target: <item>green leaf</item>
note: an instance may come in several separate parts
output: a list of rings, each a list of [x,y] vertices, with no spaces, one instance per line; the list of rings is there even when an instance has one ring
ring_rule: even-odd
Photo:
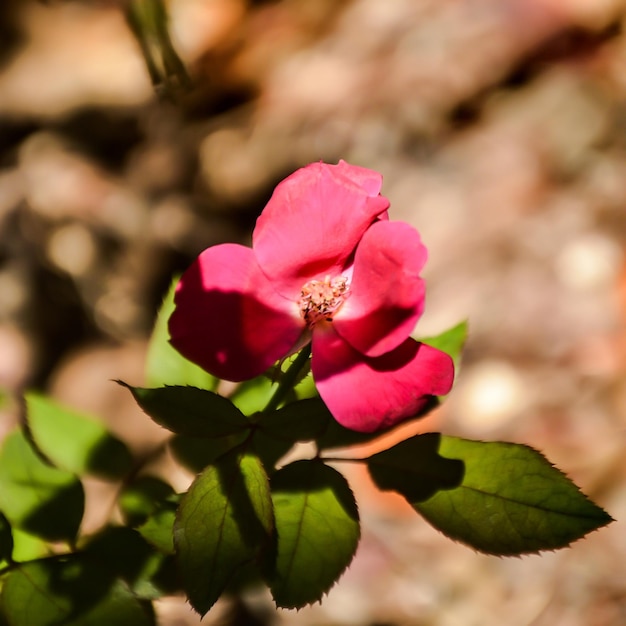
[[[161,502],[175,493],[171,486],[160,478],[148,475],[143,475],[125,486],[120,495],[118,502],[122,513],[127,524],[131,526],[137,526],[145,522],[150,515],[157,510]]]
[[[111,579],[122,579],[136,595],[144,597],[158,597],[152,579],[159,567],[162,555],[154,550],[153,546],[147,542],[137,530],[123,526],[107,526],[97,534],[89,538],[88,542],[83,548],[83,553],[90,565]]]
[[[300,400],[306,399],[315,398],[319,397],[319,395],[313,378],[311,373],[309,373],[296,385],[294,389],[297,399]]]
[[[187,385],[208,390],[215,390],[219,380],[201,368],[185,358],[170,344],[169,339],[168,321],[174,309],[174,298],[175,290],[179,277],[175,277],[172,282],[159,311],[148,347],[145,372],[147,385],[151,387],[157,387],[163,385]]]
[[[134,595],[122,581],[115,581],[104,598],[86,614],[68,624],[68,626],[110,626],[114,624],[118,626],[156,626],[156,618],[152,603],[141,599]],[[35,626],[30,624],[27,626]]]
[[[292,443],[314,440],[320,450],[358,445],[370,442],[390,432],[393,428],[370,433],[364,433],[348,429],[340,425],[334,418],[321,399],[317,397],[292,402],[274,412],[261,416],[258,422],[257,434],[261,434],[269,438],[287,443]],[[437,406],[438,400],[433,398],[414,419],[418,419]],[[402,422],[401,426],[406,425],[407,421]]]
[[[237,386],[230,397],[233,402],[244,414],[249,416],[263,411],[276,391],[279,383],[284,383],[284,377],[289,375],[291,382],[288,386],[289,390],[281,403],[294,401],[300,398],[311,397],[317,394],[310,372],[310,360],[308,356],[311,350],[307,350],[307,358],[299,371],[287,373],[301,354],[292,355],[275,364],[262,374],[254,378],[244,381]]]
[[[245,381],[238,385],[230,397],[230,399],[239,409],[244,415],[251,415],[264,409],[271,397],[276,387],[276,382],[264,374]]]
[[[118,383],[128,388],[139,405],[156,423],[173,432],[192,437],[218,438],[244,431],[250,427],[250,422],[229,400],[213,392],[193,387],[169,386],[152,389],[133,387],[119,380]]]
[[[398,491],[411,502],[418,502],[428,499],[441,490],[451,489],[460,485],[464,475],[464,463],[460,460],[444,458],[439,453],[441,435],[437,432],[412,437],[382,452],[373,455],[367,459],[367,466],[373,480],[380,489]]]
[[[20,431],[16,431],[7,436],[0,451],[0,508],[12,525],[47,540],[73,540],[77,534],[84,510],[84,493],[81,483],[73,474],[50,466],[40,458]]]
[[[44,556],[49,553],[49,545],[40,537],[33,535],[13,526],[12,533],[14,546],[13,551],[13,559],[17,562],[22,562],[32,560]]]
[[[0,606],[10,626],[111,626],[154,626],[155,618],[150,604],[139,601],[122,581],[115,581],[99,572],[85,558],[69,557],[56,560],[35,561],[21,565],[9,573],[5,580],[0,597]]]
[[[336,421],[321,399],[317,397],[292,402],[277,410],[260,418],[258,422],[258,430],[269,437],[281,441],[293,443],[315,440],[320,449],[348,446],[367,442],[381,436],[382,432],[372,433],[363,433],[345,428]]]
[[[462,351],[466,341],[468,332],[468,323],[466,320],[461,322],[440,334],[434,337],[422,338],[418,340],[432,346],[450,355],[453,359],[456,365],[459,363]]]
[[[256,456],[234,450],[220,458],[206,469],[194,482],[181,502],[174,528],[174,542],[184,586],[190,602],[194,609],[203,616],[208,611],[240,568],[255,559],[266,543],[273,527],[273,515],[268,481],[261,462]]]
[[[102,423],[92,418],[66,408],[41,394],[29,392],[25,395],[28,425],[34,441],[43,454],[59,467],[78,474],[93,474],[103,478],[118,479],[128,472],[132,463],[132,456],[124,443],[110,434]]]
[[[175,459],[185,467],[195,473],[199,473],[208,465],[227,452],[240,445],[247,437],[248,433],[244,431],[230,436],[211,439],[189,437],[181,435],[175,435],[169,442],[169,447]]]
[[[162,503],[147,519],[142,525],[137,528],[138,532],[152,545],[165,554],[174,554],[173,531],[178,503],[178,498],[173,498]]]
[[[360,538],[360,527],[357,507],[352,493],[344,477],[335,470],[317,460],[301,460],[286,466],[274,474],[271,481],[272,500],[274,505],[276,540],[275,560],[266,558],[266,571],[273,596],[278,606],[286,608],[299,608],[319,600],[329,590],[352,560]]]
[[[264,432],[257,430],[254,434],[251,443],[252,447],[257,455],[260,459],[264,467],[267,474],[271,475],[275,469],[276,464],[290,451],[293,446],[291,442],[280,440],[267,436]]]
[[[461,484],[455,488],[439,491],[425,501],[418,498],[409,501],[433,526],[448,536],[483,552],[500,555],[515,555],[564,547],[588,533],[609,523],[612,518],[587,498],[565,475],[553,466],[536,450],[520,444],[476,442],[452,437],[441,437],[439,453],[443,458],[461,460],[465,470]]]
[[[335,420],[319,397],[290,403],[279,409],[260,418],[258,422],[258,429],[268,436],[276,439],[293,443],[313,440],[321,436],[326,430],[330,422]]]
[[[9,522],[4,515],[0,511],[0,561],[4,561],[11,562],[14,546],[12,530]]]

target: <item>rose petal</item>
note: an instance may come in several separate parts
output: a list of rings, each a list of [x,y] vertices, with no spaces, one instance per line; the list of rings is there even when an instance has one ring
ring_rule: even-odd
[[[368,193],[372,198],[379,195],[382,185],[382,175],[375,171],[362,167],[349,164],[342,159],[338,163],[334,168],[336,172],[349,179]]]
[[[379,221],[373,224],[365,233],[356,251],[349,297],[337,314],[333,322],[335,330],[359,352],[375,357],[393,350],[410,335],[423,311],[424,305],[424,283],[419,274],[427,258],[427,251],[421,242],[418,232],[406,222]]]
[[[338,165],[315,163],[297,171],[280,183],[257,221],[253,236],[253,247],[258,262],[263,271],[282,295],[295,299],[306,282],[312,279],[339,275],[363,234],[374,220],[389,207],[389,201],[378,194],[382,179],[377,173],[342,162]]]
[[[276,361],[286,355],[298,340],[305,328],[295,305],[277,294],[259,268],[251,249],[235,244],[224,244],[206,249],[183,275],[177,288],[175,299],[176,307],[169,321],[169,327],[172,345],[187,358],[220,378],[236,381],[244,380],[260,374]]]
[[[409,338],[393,351],[377,358],[368,358],[358,353],[331,328],[325,327],[319,333],[316,327],[313,333],[312,358],[312,372],[319,394],[336,420],[345,427],[362,432],[373,432],[391,426],[416,415],[432,395],[442,395],[449,392],[454,378],[454,365],[450,356],[432,347]]]

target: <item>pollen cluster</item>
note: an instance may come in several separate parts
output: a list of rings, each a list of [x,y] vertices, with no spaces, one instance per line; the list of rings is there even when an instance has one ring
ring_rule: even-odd
[[[303,287],[298,302],[301,314],[310,329],[320,320],[332,321],[333,317],[342,305],[349,294],[348,279],[342,275],[331,279],[329,275],[323,281],[317,280],[308,281]]]

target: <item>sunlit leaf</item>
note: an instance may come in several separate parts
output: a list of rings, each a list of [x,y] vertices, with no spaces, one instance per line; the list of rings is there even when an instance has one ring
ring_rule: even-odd
[[[276,388],[276,384],[269,376],[262,375],[243,382],[237,386],[230,399],[241,412],[246,415],[251,415],[264,409],[270,399]]]
[[[154,626],[155,620],[151,605],[137,599],[123,582],[113,580],[99,572],[87,559],[80,557],[69,557],[62,559],[30,562],[21,565],[9,573],[5,580],[0,597],[0,606],[11,626],[112,626]]]
[[[218,438],[244,431],[250,427],[250,422],[229,400],[213,392],[193,387],[169,386],[151,389],[133,387],[118,380],[122,385],[128,388],[139,405],[156,423],[173,432],[187,436],[211,438]]]
[[[438,451],[443,458],[461,461],[465,470],[459,487],[439,490],[431,497],[423,500],[419,492],[408,498],[412,505],[436,528],[448,536],[483,552],[501,555],[512,555],[561,548],[610,522],[611,517],[587,498],[566,476],[553,466],[538,452],[527,446],[509,443],[485,443],[443,436]]]
[[[466,341],[469,327],[467,321],[463,321],[438,335],[433,337],[421,338],[418,340],[440,350],[450,355],[453,359],[456,365],[459,363],[464,345]]]
[[[318,397],[318,393],[315,384],[314,380],[311,374],[306,375],[301,382],[297,384],[294,390],[298,400],[314,398]]]
[[[196,479],[181,502],[174,529],[174,541],[184,586],[190,602],[194,609],[203,616],[208,611],[240,568],[255,559],[267,541],[273,526],[272,508],[267,478],[258,457],[235,450],[221,457]]]
[[[173,534],[173,530],[178,503],[178,499],[170,499],[162,503],[146,520],[142,525],[137,528],[138,532],[151,544],[164,554],[174,554]]]
[[[109,433],[105,425],[95,419],[64,407],[49,398],[37,393],[30,392],[25,394],[27,417],[30,431],[37,446],[56,466],[80,474],[90,473],[103,478],[119,478],[129,471],[132,461],[132,456],[124,443]]]
[[[319,600],[329,590],[352,560],[360,538],[360,527],[357,507],[352,493],[344,477],[318,460],[301,460],[286,466],[274,474],[271,481],[272,500],[274,505],[276,532],[276,550],[266,558],[266,570],[272,594],[278,606],[288,608],[299,608]]]
[[[149,344],[145,368],[146,384],[150,387],[158,387],[164,385],[187,385],[209,390],[215,390],[218,380],[207,372],[184,357],[170,345],[169,338],[168,321],[174,309],[174,294],[179,277],[175,277],[172,282],[159,311]]]
[[[84,493],[81,483],[73,474],[50,466],[39,457],[21,432],[17,431],[7,436],[0,451],[0,509],[13,526],[48,540],[73,540],[76,535],[82,518],[84,507]]]
[[[12,532],[14,548],[13,549],[13,559],[17,562],[23,562],[35,559],[45,555],[49,552],[49,545],[40,537],[34,535],[13,526]]]

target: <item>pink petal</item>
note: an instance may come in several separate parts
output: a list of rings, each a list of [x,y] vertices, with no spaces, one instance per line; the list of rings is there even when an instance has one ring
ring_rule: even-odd
[[[257,221],[253,236],[253,247],[260,267],[281,294],[295,299],[306,282],[312,279],[339,275],[363,234],[374,220],[389,207],[389,201],[379,194],[382,179],[378,173],[342,162],[338,165],[315,163],[300,169],[280,183]]]
[[[393,350],[410,335],[423,311],[424,305],[424,283],[419,274],[427,258],[427,251],[421,242],[418,232],[408,224],[401,222],[380,221],[373,224],[365,233],[356,251],[349,297],[337,314],[333,322],[336,332],[361,353],[375,357]]]
[[[259,268],[251,249],[235,244],[224,244],[206,249],[183,275],[178,285],[175,298],[176,309],[168,321],[172,345],[187,358],[218,377],[235,381],[251,378],[263,372],[277,360],[285,356],[296,343],[304,330],[303,324],[295,305],[277,294]]]
[[[454,365],[450,356],[434,348],[409,338],[393,351],[377,358],[364,357],[348,345],[332,328],[327,327],[318,332],[317,328],[313,331],[312,360],[312,372],[319,394],[337,421],[345,427],[362,432],[372,432],[389,427],[416,415],[432,395],[445,395],[451,388],[454,376]]]
[[[336,166],[329,166],[334,168],[336,172],[349,179],[355,183],[359,187],[365,190],[369,195],[374,197],[379,194],[382,186],[382,174],[369,169],[349,164],[342,159]]]

